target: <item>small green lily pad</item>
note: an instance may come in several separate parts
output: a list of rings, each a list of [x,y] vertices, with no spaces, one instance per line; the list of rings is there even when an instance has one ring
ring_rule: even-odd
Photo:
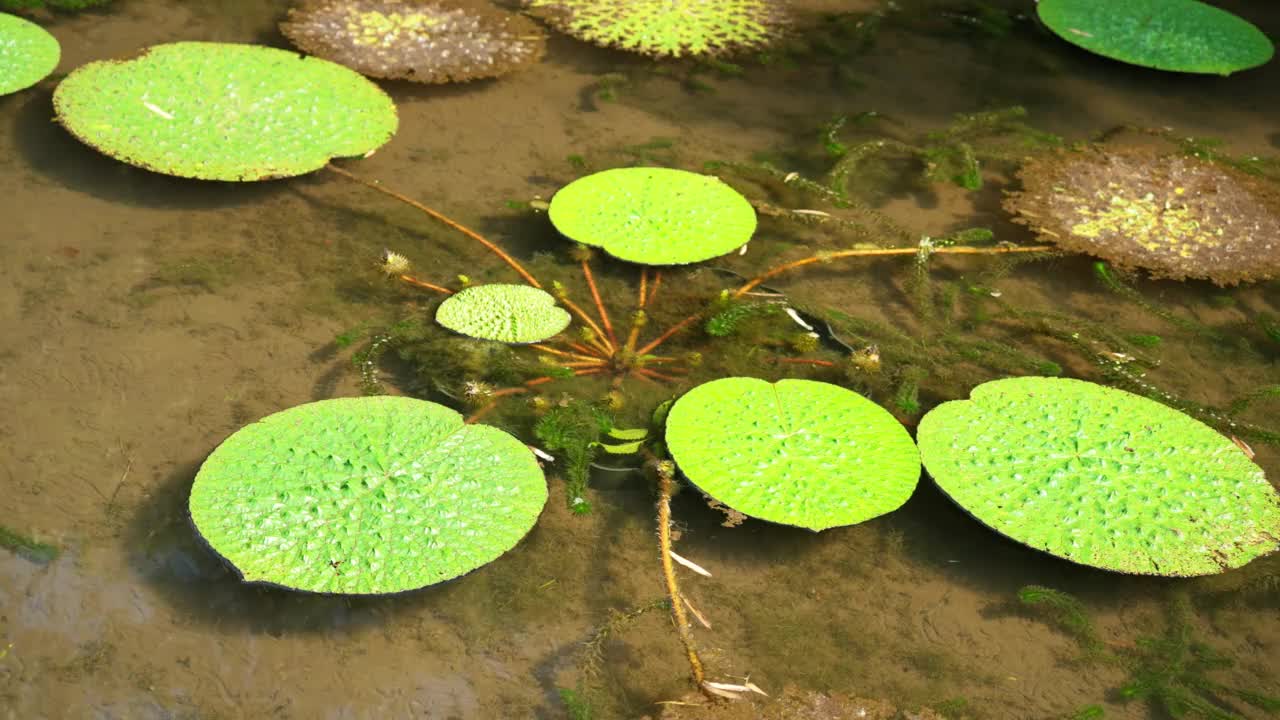
[[[673,458],[688,480],[717,501],[751,517],[816,530],[855,524],[897,509],[909,499],[920,477],[919,453],[905,428],[886,410],[855,392],[827,383],[787,378],[776,383],[753,378],[735,377],[708,382],[689,391],[672,406],[666,419],[666,441]]]
[[[56,39],[40,26],[17,16],[0,13],[0,95],[6,95],[32,86],[52,73],[60,59],[60,46]]]
[[[366,156],[389,140],[397,128],[396,110],[389,97],[375,84],[354,71],[331,62],[265,46],[202,42],[180,42],[153,47],[133,60],[92,62],[75,70],[58,85],[53,98],[59,121],[77,138],[113,158],[160,173],[207,180],[246,181],[296,176],[322,168],[331,158]]]
[[[970,399],[940,404],[922,418],[917,432],[924,465],[943,492],[983,523],[1014,540],[1077,563],[1125,573],[1182,576],[1209,575],[1237,567],[1280,547],[1280,497],[1256,465],[1230,440],[1192,417],[1147,398],[1083,381],[1063,378],[1021,377],[988,382],[973,389]]]
[[[454,578],[489,563],[514,547],[535,523],[547,499],[546,480],[527,445],[495,427],[464,423],[460,414],[442,405],[409,398],[380,396],[319,401],[284,410],[238,430],[210,454],[196,476],[188,503],[196,530],[248,581],[319,593],[380,594],[412,590]]]
[[[1097,54],[1131,64],[1168,71],[1225,75],[1264,64],[1270,60],[1274,52],[1273,44],[1259,29],[1247,21],[1222,9],[1194,0],[1040,0],[1036,10],[1044,24],[1066,41]]]
[[[513,344],[524,344],[542,341],[562,332],[572,319],[567,311],[557,305],[554,297],[543,290],[527,285],[503,284],[485,284],[466,288],[451,296],[441,303],[436,312],[436,322],[446,328],[467,336]]]
[[[563,187],[553,196],[548,213],[553,224],[563,235],[579,243],[599,247],[622,260],[649,265],[675,265],[699,262],[726,254],[749,241],[756,228],[756,214],[746,198],[716,177],[669,168],[636,167],[611,169],[580,178]]]

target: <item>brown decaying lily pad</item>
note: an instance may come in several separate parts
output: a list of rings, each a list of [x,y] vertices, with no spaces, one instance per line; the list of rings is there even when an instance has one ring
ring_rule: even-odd
[[[1146,270],[1155,278],[1207,279],[1221,286],[1280,277],[1280,192],[1275,183],[1226,166],[1184,155],[1161,153],[1153,148],[1093,146],[1084,150],[1055,153],[1031,161],[1018,172],[1024,190],[1008,194],[1003,204],[1017,222],[1031,227],[1044,239],[1069,250],[1102,258],[1121,268]]]
[[[309,0],[290,10],[288,17],[280,26],[282,33],[305,52],[342,64],[370,77],[410,80],[425,83],[446,83],[501,76],[537,62],[544,55],[545,37],[534,22],[522,16],[500,10],[483,0]]]

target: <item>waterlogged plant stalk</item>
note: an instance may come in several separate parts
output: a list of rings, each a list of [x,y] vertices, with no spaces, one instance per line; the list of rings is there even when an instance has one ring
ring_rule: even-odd
[[[671,524],[670,500],[674,489],[674,465],[668,461],[656,462],[659,487],[658,512],[658,532],[662,565],[670,606],[680,640],[684,646],[694,682],[699,689],[706,693],[704,669],[697,653],[689,627],[688,619],[679,589],[671,554],[672,548],[670,528]]]
[[[540,284],[521,264],[495,244],[474,231],[431,208],[402,194],[387,188],[376,182],[365,179],[335,165],[327,164],[326,169],[402,202],[426,214],[436,220],[476,241],[495,254],[517,272],[529,284],[536,288],[541,288]]]
[[[396,279],[400,280],[412,286],[437,292],[447,295],[453,295],[454,291],[444,287],[427,282],[413,276],[405,274],[396,275]]]
[[[530,348],[553,355],[580,361],[603,360],[592,354],[581,354],[568,352],[539,343],[529,345]]]
[[[899,248],[872,248],[856,249],[826,253],[783,264],[770,269],[751,279],[732,293],[730,298],[739,299],[769,279],[789,270],[817,263],[852,257],[911,256],[920,255],[921,247],[915,246]],[[1052,252],[1056,247],[1049,245],[1013,246],[985,247],[964,246],[934,247],[927,250],[930,255],[941,254],[996,255],[1018,253]],[[639,350],[639,354],[648,354],[676,334],[702,317],[703,312],[699,311],[672,326],[660,336]]]
[[[626,352],[633,352],[638,341],[641,330],[645,323],[645,312],[648,296],[648,268],[642,266],[638,292],[636,310],[633,315],[632,324],[624,347]],[[657,283],[660,279],[660,273],[655,278],[654,290],[657,290]]]
[[[581,263],[582,270],[598,312],[605,332],[604,337],[610,346],[616,348],[618,344],[609,316],[604,306],[588,262],[585,258]]]
[[[868,248],[831,252],[813,256],[777,266],[751,279],[732,294],[733,299],[737,299],[774,276],[792,269],[816,263],[852,257],[919,255],[920,247],[906,247],[904,248]],[[964,246],[934,247],[928,251],[930,255],[941,254],[995,255],[1017,253],[1049,252],[1055,250],[1053,245],[1037,245],[1035,246],[1014,246],[982,247]]]

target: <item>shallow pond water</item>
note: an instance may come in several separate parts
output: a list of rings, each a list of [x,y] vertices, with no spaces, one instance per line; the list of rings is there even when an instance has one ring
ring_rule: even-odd
[[[569,513],[562,480],[552,473],[550,502],[533,533],[503,558],[454,582],[398,597],[347,600],[243,586],[193,535],[185,500],[200,461],[232,431],[261,416],[311,400],[360,394],[363,379],[351,357],[364,341],[437,300],[382,280],[375,267],[384,247],[403,253],[434,278],[515,279],[480,248],[405,206],[330,174],[241,186],[154,176],[98,155],[51,122],[54,79],[0,100],[0,501],[0,524],[62,549],[54,560],[0,549],[0,718],[566,718],[560,688],[579,688],[599,718],[646,716],[690,690],[682,650],[663,609],[642,613],[600,644],[595,672],[583,675],[583,646],[610,617],[662,599],[651,484],[637,474],[599,469],[592,478],[591,515]],[[1224,140],[1234,156],[1280,154],[1280,62],[1227,78],[1168,75],[1103,61],[1056,40],[1025,18],[1033,3],[897,2],[873,35],[835,29],[822,13],[873,13],[878,2],[816,0],[800,4],[805,21],[847,44],[734,67],[657,64],[552,35],[544,62],[506,79],[440,88],[384,83],[400,110],[399,134],[373,157],[345,165],[470,224],[587,298],[565,244],[526,204],[590,169],[637,163],[699,168],[712,161],[820,176],[830,165],[822,134],[835,118],[873,111],[884,120],[859,132],[917,138],[963,114],[1022,105],[1029,125],[1074,142],[1126,124]],[[1280,696],[1280,564],[1274,556],[1218,578],[1178,581],[1103,573],[1038,554],[983,529],[925,479],[903,509],[862,525],[817,534],[753,522],[722,528],[723,516],[686,491],[674,502],[681,552],[713,570],[714,578],[685,580],[685,590],[714,627],[695,631],[707,664],[720,679],[748,677],[772,693],[791,686],[933,708],[948,718],[1061,718],[1096,704],[1111,718],[1165,718],[1158,706],[1120,695],[1131,672],[1115,663],[1078,661],[1079,646],[1054,624],[1018,605],[1016,590],[1034,583],[1080,597],[1108,648],[1164,634],[1174,607],[1186,631],[1235,663],[1208,676],[1229,686]],[[985,306],[957,301],[953,324],[931,314],[969,284],[996,291],[1002,306],[1131,334],[1160,335],[1142,379],[1187,402],[1217,408],[1280,379],[1280,344],[1263,327],[1280,317],[1280,284],[1233,287],[1127,278],[1128,295],[1106,287],[1087,258],[1062,256],[1008,267],[980,258],[933,258],[926,311],[910,259],[851,260],[781,275],[768,285],[850,333],[886,338],[884,363],[935,364],[919,378],[918,411],[895,403],[903,383],[867,382],[864,389],[911,425],[936,402],[965,395],[973,382],[1028,370],[976,364],[951,376],[938,372],[955,340],[1002,342],[1079,378],[1114,380],[1088,351]],[[1011,168],[990,163],[981,191],[917,183],[910,163],[886,163],[850,185],[863,204],[842,211],[747,168],[721,167],[727,180],[763,204],[825,211],[868,226],[936,236],[980,225],[1015,243],[1033,239],[999,208]],[[275,28],[288,2],[118,0],[108,10],[43,19],[64,47],[60,72],[161,42],[192,38],[285,45]],[[884,238],[766,217],[747,254],[708,263],[742,275],[816,251]],[[672,342],[707,358],[694,377],[728,373],[844,380],[843,374],[771,364],[737,343],[695,333]],[[670,273],[654,325],[672,324],[738,281],[729,273],[697,268]],[[604,299],[624,317],[637,290],[633,267],[596,259]],[[632,422],[679,389],[627,381],[620,416]],[[390,354],[372,369],[388,393],[432,386]],[[1280,11],[1267,3],[1220,2],[1276,35]],[[582,380],[549,385],[546,397],[600,397],[608,383]],[[529,437],[526,406],[516,401],[485,419]],[[974,22],[983,7],[1014,19],[1006,33],[988,33]],[[1261,400],[1238,419],[1276,428],[1276,403]],[[1280,448],[1252,442],[1272,483],[1280,476]],[[1241,717],[1267,716],[1237,701]]]

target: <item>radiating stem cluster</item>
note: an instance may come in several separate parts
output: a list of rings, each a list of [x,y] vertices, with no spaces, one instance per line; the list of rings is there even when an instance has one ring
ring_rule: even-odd
[[[650,383],[677,382],[688,372],[687,359],[655,354],[656,349],[707,315],[705,307],[670,326],[643,345],[641,338],[663,279],[661,271],[642,267],[635,307],[626,336],[622,340],[604,303],[591,267],[589,254],[577,256],[595,315],[569,297],[566,289],[558,283],[549,284],[551,293],[581,323],[577,339],[563,335],[529,346],[550,362],[575,376],[609,375],[615,388],[628,376]],[[1046,245],[977,247],[936,245],[926,237],[918,246],[889,248],[865,248],[828,252],[776,265],[748,280],[726,297],[737,299],[749,294],[765,281],[785,272],[813,264],[855,257],[916,256],[939,254],[981,255],[1050,252],[1055,248]],[[411,198],[330,164],[329,170],[411,206],[483,246],[512,268],[525,282],[536,288],[545,287],[516,259],[478,232]],[[454,290],[410,275],[408,260],[390,251],[384,257],[383,270],[388,276],[414,287],[448,295]],[[488,391],[482,396],[488,401],[469,418],[472,422],[492,410],[500,398],[528,392],[564,374],[532,378],[519,386]],[[823,361],[810,361],[816,365],[827,364]]]

